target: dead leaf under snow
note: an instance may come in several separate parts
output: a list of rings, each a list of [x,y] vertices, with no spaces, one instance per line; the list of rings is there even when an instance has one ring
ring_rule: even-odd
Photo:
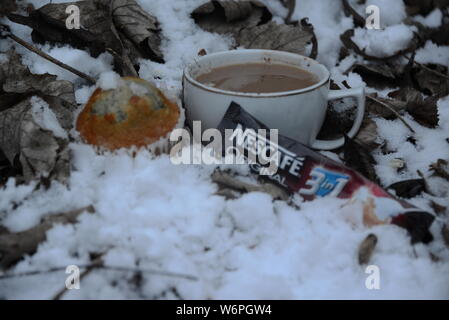
[[[449,168],[448,161],[442,159],[438,159],[437,162],[430,165],[430,170],[434,171],[433,172],[433,175],[440,177],[448,181],[449,181]]]
[[[361,127],[356,137],[355,136],[355,141],[363,146],[367,149],[369,150],[373,150],[377,148],[380,144],[376,142],[378,138],[377,125],[372,119],[366,118],[363,122]]]
[[[400,114],[407,111],[413,118],[416,121],[421,125],[430,128],[434,128],[438,126],[439,122],[437,103],[438,99],[435,97],[430,97],[424,98],[420,92],[410,88],[402,88],[389,94],[389,98],[373,97],[380,102],[377,102],[371,99],[367,99],[366,106],[367,110],[370,114],[377,115],[386,119],[396,119],[397,117],[393,110]],[[391,110],[384,105],[388,105],[392,110]]]
[[[396,52],[390,56],[384,57],[379,57],[367,54],[364,49],[359,48],[358,46],[352,39],[354,36],[354,29],[350,29],[342,33],[340,37],[341,41],[345,47],[345,48],[349,50],[353,50],[354,52],[368,60],[381,61],[385,61],[390,59],[399,57],[401,55],[415,50],[418,44],[418,41],[415,36],[410,42],[406,48],[406,49]]]
[[[23,175],[26,181],[43,176],[53,178],[64,183],[70,172],[70,162],[67,131],[72,127],[73,119],[73,112],[76,107],[73,86],[69,81],[57,81],[55,76],[47,74],[41,75],[35,75],[30,73],[29,69],[21,64],[20,56],[11,50],[8,54],[8,59],[0,65],[0,102],[0,148],[12,166],[19,160]],[[48,115],[55,117],[49,119]]]
[[[278,24],[271,20],[272,15],[268,9],[261,3],[257,1],[237,1],[227,0],[225,1],[211,1],[199,7],[193,11],[192,16],[197,24],[204,30],[221,34],[227,34],[233,36],[236,42],[237,46],[242,46],[248,49],[258,49],[281,50],[305,55],[306,47],[314,39],[313,27],[305,21],[301,23],[288,24]],[[312,54],[316,56],[317,52],[317,45],[315,44],[312,50]]]
[[[2,17],[6,14],[15,11],[18,7],[15,0],[2,0],[2,2],[0,8],[0,17]]]
[[[84,1],[55,4],[51,3],[31,12],[28,17],[11,14],[7,16],[14,22],[30,26],[33,30],[32,35],[33,41],[40,43],[63,43],[82,49],[88,48],[91,55],[95,57],[106,51],[110,52],[114,55],[116,70],[123,75],[136,75],[132,64],[136,64],[138,58],[144,58],[159,62],[164,62],[160,47],[160,30],[156,19],[141,8],[135,0],[88,0]],[[65,24],[68,15],[65,11],[68,5],[73,5],[79,6],[81,29],[67,29]]]
[[[397,106],[401,105],[405,105],[405,111],[409,113],[413,117],[415,121],[424,126],[430,128],[434,128],[438,126],[439,122],[438,109],[437,107],[438,97],[430,97],[424,98],[422,94],[416,90],[409,88],[402,88],[389,94],[390,97],[396,99],[388,102]]]
[[[424,66],[419,66],[414,69],[414,77],[416,80],[421,91],[428,95],[431,95],[437,97],[444,97],[449,95],[449,83],[448,68],[445,66],[437,64],[429,64]],[[447,75],[445,77],[441,75]],[[433,70],[434,72],[430,71]]]
[[[398,182],[391,185],[386,189],[391,189],[395,191],[396,195],[402,198],[406,198],[408,199],[416,197],[416,196],[421,194],[422,192],[426,192],[426,184],[424,179],[414,179],[410,180],[407,180]]]
[[[267,22],[273,17],[269,11],[263,4],[258,1],[245,1],[223,0],[221,1],[210,1],[197,8],[192,12],[192,16],[196,23],[203,29],[210,32],[214,32],[222,34],[229,34],[236,37],[243,28],[250,28]]]
[[[269,22],[269,23],[258,26],[243,29],[239,34],[238,41],[240,45],[248,49],[262,49],[279,50],[301,54],[305,54],[307,44],[312,40],[312,33],[306,32],[300,25],[293,25],[277,24],[273,21]]]
[[[345,137],[344,152],[344,156],[345,164],[350,167],[357,171],[363,175],[368,179],[374,182],[378,183],[378,178],[376,172],[374,168],[375,161],[373,157],[369,151],[363,146],[356,142],[352,139],[346,136]]]

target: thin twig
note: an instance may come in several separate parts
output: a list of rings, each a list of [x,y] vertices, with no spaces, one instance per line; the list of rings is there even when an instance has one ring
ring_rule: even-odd
[[[420,63],[413,59],[413,60],[404,54],[401,55],[410,61],[411,61],[418,66],[438,76],[445,78],[449,80],[449,76],[437,71],[430,68]]]
[[[386,103],[369,95],[366,96],[366,97],[371,100],[383,106],[388,109],[393,113],[394,113],[397,118],[404,123],[404,124],[411,132],[415,133],[414,129],[410,126],[400,114],[392,107]]]
[[[95,79],[80,71],[71,67],[56,59],[47,54],[33,46],[28,43],[22,39],[13,34],[9,32],[5,35],[7,36],[11,39],[33,52],[45,59],[74,74],[88,81],[93,84],[97,83]]]
[[[198,279],[197,277],[185,274],[177,273],[168,271],[164,271],[152,269],[136,269],[124,267],[114,266],[109,266],[90,264],[85,265],[77,265],[81,269],[87,268],[88,269],[100,269],[116,271],[137,272],[147,273],[155,275],[170,277],[174,277],[181,278],[192,281],[197,281]],[[55,272],[66,270],[66,267],[55,267],[47,270],[41,271],[34,271],[0,275],[0,280],[12,278],[29,276],[38,275]]]

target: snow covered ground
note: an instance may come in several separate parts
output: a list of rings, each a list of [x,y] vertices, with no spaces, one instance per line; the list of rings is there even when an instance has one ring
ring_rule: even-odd
[[[132,299],[136,298],[233,299],[335,299],[339,298],[384,299],[449,299],[449,251],[441,239],[441,221],[435,222],[431,230],[436,240],[429,245],[411,245],[406,231],[394,226],[381,226],[368,229],[351,219],[361,208],[338,199],[320,199],[306,204],[296,198],[297,209],[262,193],[249,193],[236,200],[227,200],[215,194],[217,186],[211,182],[210,175],[214,166],[173,166],[167,155],[155,157],[143,149],[134,158],[127,152],[98,154],[89,146],[79,141],[72,144],[73,170],[68,188],[55,182],[49,190],[34,190],[34,185],[16,187],[12,179],[0,193],[0,212],[7,212],[1,222],[12,231],[25,230],[37,224],[44,214],[62,212],[90,205],[95,206],[96,214],[83,214],[78,224],[53,227],[48,233],[47,239],[33,256],[27,257],[13,268],[12,272],[23,272],[90,263],[89,253],[105,253],[105,265],[176,272],[196,276],[197,281],[146,273],[137,286],[133,272],[95,270],[81,281],[81,290],[69,290],[63,297],[69,299]],[[151,81],[155,75],[161,78],[157,82],[162,89],[180,93],[183,66],[194,59],[202,48],[209,53],[226,50],[232,45],[232,39],[202,31],[188,15],[205,0],[138,0],[143,8],[157,17],[162,27],[165,65],[141,60],[140,76]],[[428,166],[438,159],[449,159],[449,96],[438,101],[440,120],[439,129],[427,129],[407,117],[417,135],[417,147],[407,142],[407,130],[399,120],[376,119],[381,140],[385,140],[398,151],[389,155],[376,154],[378,174],[384,185],[417,177],[418,168],[429,178]],[[333,78],[340,82],[346,79],[353,87],[363,83],[357,74],[342,75],[343,66],[337,66],[340,45],[339,35],[353,26],[350,18],[345,17],[337,0],[299,0],[294,18],[310,17],[319,41],[319,60],[332,70]],[[61,271],[26,277],[0,280],[0,297],[11,299],[49,299],[64,287],[67,275]],[[111,70],[112,57],[105,53],[95,60],[82,50],[41,45],[44,51],[94,77]],[[380,290],[368,290],[365,285],[368,275],[356,260],[359,243],[370,233],[375,233],[380,239],[370,264],[380,267]],[[77,84],[76,98],[81,105],[86,102],[94,87],[83,86],[73,75],[17,46],[33,73],[52,73]],[[400,47],[411,33],[401,21],[405,14],[402,0],[387,1],[373,0],[369,4],[377,4],[382,8],[394,2],[388,10],[381,11],[389,28],[402,31],[388,41],[392,48]],[[428,180],[435,197],[425,194],[410,201],[423,209],[431,210],[428,201],[432,199],[443,205],[449,205],[449,182],[431,176]],[[449,48],[428,43],[417,55],[418,62],[449,63]],[[377,44],[383,39],[382,31],[357,30],[356,35],[375,51],[392,49]],[[30,42],[30,28],[10,23],[13,32]],[[286,13],[277,0],[264,0],[278,18]],[[399,174],[390,165],[393,158],[403,158],[408,167]],[[439,13],[431,13],[430,17],[421,17],[427,24],[434,25]],[[1,39],[0,50],[4,52],[12,43]],[[29,0],[38,8],[47,0]],[[430,252],[441,259],[437,262],[431,261]]]

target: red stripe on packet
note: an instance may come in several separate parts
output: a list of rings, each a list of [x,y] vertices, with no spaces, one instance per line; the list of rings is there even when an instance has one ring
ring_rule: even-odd
[[[344,199],[357,199],[364,202],[363,221],[366,226],[393,224],[406,229],[410,233],[412,243],[422,242],[427,244],[434,239],[429,230],[434,220],[433,215],[418,208],[405,201],[396,198],[381,187],[363,176],[359,173],[335,161],[330,159],[302,144],[287,137],[278,135],[276,143],[271,142],[269,135],[262,136],[257,134],[258,130],[264,130],[269,133],[269,129],[247,112],[239,105],[233,102],[226,113],[218,128],[225,139],[224,146],[233,145],[232,151],[241,150],[241,154],[248,160],[252,171],[280,185],[292,193],[298,193],[307,201],[321,197],[332,196]],[[248,141],[254,144],[254,135],[263,143],[275,145],[277,151],[276,170],[269,175],[260,168],[268,168],[268,163],[263,165],[254,157],[249,157],[250,149],[254,151],[254,146],[250,147]],[[236,139],[235,136],[226,135],[225,129],[240,130],[240,139]],[[249,132],[252,139],[247,139]],[[250,159],[256,159],[251,164]],[[224,153],[229,151],[225,148]]]

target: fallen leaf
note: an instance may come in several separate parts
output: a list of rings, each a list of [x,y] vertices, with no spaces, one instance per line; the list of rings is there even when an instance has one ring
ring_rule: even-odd
[[[405,87],[393,92],[389,93],[389,98],[384,98],[376,97],[374,98],[382,103],[379,103],[371,99],[367,99],[366,107],[369,113],[380,116],[386,119],[394,119],[398,116],[388,108],[386,108],[383,104],[387,105],[398,113],[405,111],[409,113],[419,124],[430,128],[434,128],[438,126],[439,120],[437,104],[438,99],[434,97],[423,98],[421,93],[411,88]]]
[[[360,75],[365,83],[369,86],[375,88],[382,89],[388,87],[395,87],[403,74],[404,68],[398,65],[390,65],[386,63],[366,63],[364,64],[358,63],[354,64],[350,71],[354,72]]]
[[[277,24],[273,21],[269,22],[269,23],[261,25],[243,29],[240,33],[237,39],[238,43],[248,49],[262,49],[279,50],[301,54],[305,54],[306,47],[312,38],[312,34],[299,25],[293,25]]]
[[[340,39],[344,46],[349,50],[353,50],[354,52],[368,60],[386,61],[387,60],[398,57],[403,54],[408,52],[415,51],[414,49],[418,46],[418,41],[416,37],[412,39],[406,49],[396,52],[390,56],[384,57],[380,57],[374,56],[367,54],[364,50],[360,49],[356,43],[352,39],[354,35],[354,29],[350,29],[341,34]]]
[[[429,14],[430,12],[436,8],[441,8],[448,7],[449,5],[449,0],[404,0],[405,5],[406,3],[407,9],[407,13],[410,15],[415,15],[419,14],[425,16]]]
[[[366,23],[366,19],[359,14],[350,4],[348,1],[349,0],[344,0],[342,1],[343,5],[343,8],[346,16],[351,16],[353,17],[354,25],[357,27],[365,27]]]
[[[437,97],[444,97],[449,95],[449,77],[447,71],[449,70],[446,66],[435,64],[428,64],[423,67],[418,66],[415,70],[414,77],[418,85],[420,90],[425,94]],[[445,75],[445,77],[440,75]],[[432,72],[432,70],[436,72]]]
[[[444,224],[441,231],[442,236],[445,244],[449,247],[449,229],[447,225],[448,224]]]
[[[106,51],[113,53],[117,70],[122,76],[129,75],[135,76],[136,72],[133,66],[139,58],[150,59],[157,62],[164,62],[160,48],[160,31],[156,19],[145,11],[133,0],[89,0],[84,1],[65,3],[51,3],[31,12],[28,17],[9,13],[8,18],[13,21],[33,28],[32,37],[33,41],[40,43],[50,42],[56,44],[64,43],[80,49],[88,48],[90,53],[94,58]],[[77,5],[80,10],[80,29],[67,29],[66,24],[67,15],[65,11],[68,5]]]
[[[358,259],[359,265],[367,265],[369,262],[371,258],[378,241],[377,235],[373,234],[369,234],[361,243],[359,246],[358,253]]]
[[[77,222],[79,216],[84,213],[94,214],[95,210],[92,206],[64,213],[47,215],[39,225],[27,230],[15,233],[6,233],[0,235],[0,268],[6,269],[15,263],[26,255],[33,254],[37,249],[40,243],[45,242],[47,231],[52,228],[54,224],[73,224]]]
[[[73,112],[76,108],[73,85],[67,81],[58,81],[55,76],[47,74],[41,75],[35,75],[30,73],[29,69],[21,64],[20,55],[10,50],[8,60],[0,65],[0,97],[6,96],[14,98],[0,104],[0,147],[11,166],[16,166],[18,160],[24,177],[26,181],[43,176],[50,177],[64,183],[70,172],[70,158],[68,148],[68,139],[67,132],[72,128],[73,120]],[[45,103],[57,119],[53,119],[60,127],[62,131],[59,135],[44,127],[37,117],[46,111],[42,109]],[[42,110],[34,108],[36,101],[40,101]]]
[[[194,10],[191,15],[195,22],[203,29],[210,32],[214,32],[222,34],[229,34],[237,37],[241,29],[253,27],[267,22],[272,19],[272,15],[268,9],[259,1],[245,1],[221,0],[219,1],[210,1],[202,5]]]
[[[440,177],[449,181],[449,172],[448,161],[442,159],[438,159],[437,162],[430,165],[430,170],[434,171],[433,175]]]
[[[430,204],[434,212],[438,215],[444,215],[446,213],[447,209],[447,207],[439,204],[432,200],[431,199]]]
[[[318,48],[316,38],[313,31],[313,26],[304,19],[300,23],[284,24],[278,24],[271,20],[272,16],[270,12],[263,4],[258,1],[243,1],[223,0],[221,1],[211,1],[204,4],[193,11],[192,16],[196,23],[204,30],[221,34],[226,34],[232,36],[235,40],[237,46],[242,46],[248,49],[262,49],[279,50],[297,53],[304,54],[307,44],[313,43],[311,56],[316,56]]]
[[[355,141],[369,150],[373,150],[380,146],[380,144],[376,142],[378,138],[377,125],[372,119],[366,118],[363,122],[361,127],[356,137],[355,136]]]
[[[396,118],[396,114],[391,110],[383,105],[371,99],[366,99],[366,108],[369,114],[376,115],[382,117],[386,119],[391,120]],[[391,108],[398,113],[406,109],[406,103],[402,101],[398,100],[384,98],[378,97],[375,93],[373,96],[376,100],[388,105]]]
[[[119,32],[123,33],[134,45],[140,49],[139,52],[143,53],[143,57],[159,62],[163,62],[163,55],[160,49],[161,40],[159,35],[160,31],[157,19],[148,13],[139,6],[135,0],[111,0],[111,10],[114,24]]]
[[[244,182],[230,174],[222,171],[217,170],[212,174],[211,178],[213,182],[219,185],[219,190],[217,193],[218,195],[222,195],[229,198],[234,198],[235,194],[230,192],[230,190],[233,190],[245,193],[250,192],[262,192],[271,195],[274,199],[287,200],[291,198],[288,192],[282,188],[274,184],[269,182],[257,185],[251,184]]]
[[[426,191],[426,185],[424,179],[414,179],[410,180],[407,180],[398,182],[391,185],[386,189],[392,189],[395,191],[396,195],[402,198],[406,198],[408,199],[413,198],[422,193]]]
[[[373,157],[369,151],[363,146],[356,142],[352,139],[346,136],[345,137],[344,152],[344,156],[345,164],[350,167],[357,171],[363,175],[370,180],[377,183],[378,179],[376,172],[374,168],[375,161]]]
[[[15,11],[18,7],[15,0],[2,0],[2,3],[0,7],[0,17],[2,17],[8,13]]]

